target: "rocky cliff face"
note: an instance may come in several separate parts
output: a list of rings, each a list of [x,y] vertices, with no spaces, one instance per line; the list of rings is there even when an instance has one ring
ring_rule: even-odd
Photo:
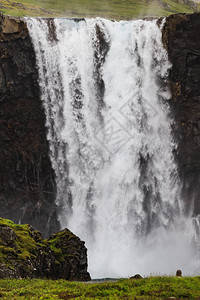
[[[48,155],[48,144],[46,139],[45,126],[45,117],[39,93],[39,87],[37,81],[38,76],[35,61],[35,56],[32,44],[25,23],[19,19],[0,15],[0,217],[12,219],[14,222],[29,223],[39,230],[46,236],[52,232],[58,231],[59,227],[57,222],[55,204],[55,192],[54,175]]]
[[[195,214],[200,214],[200,39],[199,35],[200,27],[200,13],[195,13],[193,14],[188,14],[172,15],[166,19],[166,22],[163,31],[163,41],[168,51],[169,57],[172,64],[172,68],[170,74],[170,84],[172,96],[170,103],[173,115],[175,120],[174,127],[174,134],[178,144],[177,155],[177,160],[180,174],[183,184],[183,197],[187,205],[188,209],[190,209],[194,202],[194,210]]]
[[[84,281],[90,280],[90,276],[87,270],[87,250],[84,245],[84,242],[67,229],[55,234],[51,235],[48,240],[43,240],[39,231],[35,231],[30,225],[17,225],[10,221],[6,220],[0,218],[0,278],[10,277],[11,278],[22,278],[26,277],[33,278],[45,278],[56,279],[63,278],[61,279]]]
[[[45,117],[41,101],[37,79],[38,78],[33,47],[25,24],[23,20],[13,18],[0,15],[0,150],[0,216],[11,219],[16,222],[29,223],[39,230],[46,236],[59,229],[54,202],[56,190],[54,176],[48,154],[49,150],[45,129]],[[196,13],[189,15],[184,14],[178,15],[173,15],[167,18],[163,31],[163,41],[168,51],[170,60],[173,65],[170,74],[170,83],[172,95],[170,102],[175,121],[174,126],[174,134],[178,143],[177,158],[180,173],[183,183],[183,196],[189,208],[194,200],[195,214],[200,213],[200,86],[200,40],[199,36],[200,22],[200,14]]]

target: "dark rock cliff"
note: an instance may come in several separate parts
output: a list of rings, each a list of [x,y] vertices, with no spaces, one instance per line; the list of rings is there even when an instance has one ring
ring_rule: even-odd
[[[37,82],[38,78],[33,47],[24,21],[0,15],[0,22],[0,217],[12,219],[14,222],[29,223],[46,236],[53,232],[58,231],[59,227],[56,214],[56,208],[54,204],[56,191],[54,175],[48,155],[49,149],[45,129],[45,116],[40,98],[39,87]],[[163,41],[168,51],[170,60],[173,65],[170,74],[170,84],[172,96],[170,103],[174,119],[174,134],[178,143],[177,160],[183,184],[183,196],[190,209],[194,200],[195,214],[200,213],[200,92],[200,14],[196,13],[189,15],[185,14],[173,15],[167,18],[163,30]]]
[[[0,15],[0,217],[12,219],[14,222],[29,223],[42,232],[43,235],[47,236],[52,232],[58,231],[59,227],[57,222],[55,202],[55,192],[54,175],[48,155],[48,144],[46,139],[45,126],[45,117],[40,98],[39,87],[37,81],[38,76],[36,67],[34,50],[25,23],[19,19]]]
[[[166,19],[166,22],[163,31],[163,42],[168,51],[169,57],[172,64],[170,75],[170,84],[172,96],[170,103],[175,122],[174,125],[174,134],[178,144],[177,155],[177,159],[179,170],[183,185],[182,194],[189,210],[191,209],[194,203],[194,214],[200,214],[200,34],[200,13],[195,13],[193,14],[188,14],[172,15]]]
[[[10,221],[0,218],[0,279],[5,277],[16,278],[22,278],[26,277],[33,278],[45,278],[56,279],[63,278],[61,279],[84,281],[90,280],[90,276],[87,270],[87,250],[83,241],[82,241],[70,231],[66,229],[58,233],[51,235],[48,240],[43,240],[39,231],[35,231],[30,225],[17,225]]]

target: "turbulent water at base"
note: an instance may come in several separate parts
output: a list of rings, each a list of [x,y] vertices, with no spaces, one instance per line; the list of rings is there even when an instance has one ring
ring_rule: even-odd
[[[73,20],[69,19],[39,19],[27,18],[27,24],[35,49],[40,81],[41,95],[45,110],[51,161],[56,174],[57,192],[57,203],[61,228],[67,227],[84,240],[88,249],[89,263],[89,270],[93,278],[129,276],[138,273],[143,275],[152,274],[173,274],[178,269],[182,269],[184,274],[194,274],[200,272],[197,262],[199,237],[194,225],[198,226],[198,221],[183,215],[184,208],[180,198],[181,188],[173,155],[175,147],[171,131],[172,122],[168,102],[170,96],[167,86],[167,79],[170,66],[166,52],[162,44],[162,33],[156,21],[146,21],[116,22],[100,19]]]

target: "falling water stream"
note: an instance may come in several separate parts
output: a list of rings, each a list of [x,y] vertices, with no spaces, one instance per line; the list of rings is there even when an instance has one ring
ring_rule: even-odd
[[[190,216],[185,217],[183,213],[184,209],[181,199],[181,186],[173,153],[176,147],[171,130],[172,119],[168,103],[170,96],[167,86],[168,72],[171,66],[168,60],[167,53],[162,44],[162,32],[156,21],[125,21],[115,22],[103,19],[42,19],[26,18],[28,27],[35,49],[42,99],[46,115],[47,136],[50,146],[50,158],[56,175],[57,193],[56,202],[58,209],[61,228],[67,227],[84,240],[88,249],[89,270],[93,278],[130,276],[137,272],[143,275],[152,274],[170,274],[181,268],[185,274],[195,274],[200,272],[197,262],[198,254],[196,245],[198,241],[197,231],[194,230],[194,221]]]

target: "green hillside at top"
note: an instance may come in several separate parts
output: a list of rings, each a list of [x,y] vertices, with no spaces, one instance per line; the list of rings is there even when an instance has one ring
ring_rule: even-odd
[[[200,9],[200,4],[196,4],[195,2],[188,0],[23,0],[19,1],[9,0],[0,0],[0,11],[6,14],[18,16],[32,16],[55,17],[97,17],[97,16],[106,18],[119,20],[120,19],[133,19],[146,16],[167,16],[173,13],[191,13]]]

